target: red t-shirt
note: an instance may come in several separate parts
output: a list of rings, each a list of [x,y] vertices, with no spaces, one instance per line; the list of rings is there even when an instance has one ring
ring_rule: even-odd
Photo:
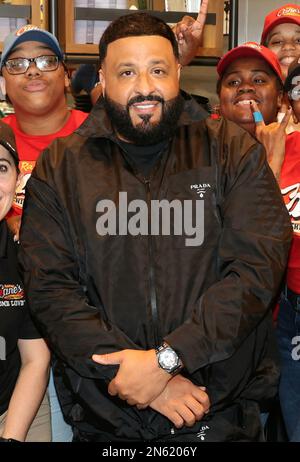
[[[300,294],[300,132],[295,131],[287,136],[285,158],[281,171],[280,188],[287,208],[289,212],[293,228],[293,239],[289,257],[287,273],[287,286],[293,291],[298,294]]]
[[[16,139],[16,143],[20,161],[19,164],[20,172],[24,175],[20,184],[17,189],[15,198],[11,210],[8,215],[8,217],[14,215],[21,215],[25,196],[25,186],[29,178],[37,160],[41,152],[50,145],[53,140],[58,138],[67,136],[73,133],[84,121],[87,118],[88,114],[84,112],[76,110],[71,110],[70,115],[66,123],[62,129],[55,133],[44,135],[29,135],[21,131],[18,125],[15,114],[10,115],[2,119],[1,120],[10,126],[13,130]]]

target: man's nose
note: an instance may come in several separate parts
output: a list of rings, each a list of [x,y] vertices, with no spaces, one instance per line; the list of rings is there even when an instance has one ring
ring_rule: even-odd
[[[136,80],[135,91],[143,95],[148,95],[152,93],[155,89],[155,85],[154,84],[153,79],[150,74],[146,72],[144,73],[140,73],[137,78]]]

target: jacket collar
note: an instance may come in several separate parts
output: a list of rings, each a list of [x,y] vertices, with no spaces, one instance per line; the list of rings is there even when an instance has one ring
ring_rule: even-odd
[[[95,105],[87,119],[83,123],[75,132],[81,136],[95,138],[103,137],[106,138],[115,139],[115,134],[110,121],[104,107],[102,98],[101,97]],[[181,94],[184,99],[184,104],[183,111],[178,122],[178,126],[188,125],[205,119],[208,117],[208,113],[188,94],[181,90]]]

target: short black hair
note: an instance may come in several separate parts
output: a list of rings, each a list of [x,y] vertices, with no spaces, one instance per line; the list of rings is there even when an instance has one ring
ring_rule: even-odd
[[[179,60],[179,54],[177,41],[175,35],[169,25],[159,18],[143,12],[132,13],[134,14],[123,15],[111,23],[104,32],[100,40],[99,49],[100,67],[107,54],[107,48],[109,44],[119,39],[134,36],[151,36],[156,35],[161,36],[170,41],[172,46],[175,57]]]

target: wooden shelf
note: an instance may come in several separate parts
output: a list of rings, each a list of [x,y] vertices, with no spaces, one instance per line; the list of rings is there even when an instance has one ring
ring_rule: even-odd
[[[0,4],[0,18],[7,18],[8,22],[12,19],[20,19],[24,20],[24,24],[33,24],[41,28],[46,29],[48,28],[48,0],[43,1],[37,0],[25,1],[19,0],[13,4]],[[0,51],[4,50],[3,49],[3,41],[10,31],[6,31],[3,35],[3,30],[0,29]]]
[[[74,8],[74,0],[65,0],[63,6],[59,9],[58,28],[58,39],[66,54],[75,55],[98,55],[98,43],[76,43],[75,38],[75,29],[76,25],[75,21],[105,21],[109,22],[125,14],[132,14],[133,10],[115,9],[89,8]],[[199,49],[197,56],[208,57],[220,57],[223,53],[223,28],[224,0],[214,0],[210,4],[203,36],[202,45]],[[138,11],[146,11],[160,18],[169,23],[175,23],[181,20],[182,17],[187,14],[196,18],[197,14],[182,12],[172,12],[145,10]]]
[[[91,56],[96,58],[98,55],[98,43],[76,43],[75,38],[75,33],[76,21],[104,21],[109,22],[124,14],[131,14],[133,10],[115,9],[87,8],[74,8],[74,0],[66,0],[59,2],[58,21],[58,38],[61,45],[67,55],[74,56]],[[224,4],[224,0],[216,0],[209,2],[209,9],[203,36],[202,45],[199,49],[197,56],[202,57],[221,57],[223,50],[223,26]],[[17,0],[12,4],[0,4],[0,18],[6,18],[10,22],[12,18],[23,19],[24,25],[29,23],[34,24],[41,28],[48,29],[48,0]],[[196,18],[196,14],[181,12],[152,11],[148,10],[147,11],[171,24],[178,22],[186,13]],[[9,32],[8,28],[1,38],[1,28],[0,31],[0,52],[3,48],[2,41]],[[154,3],[158,9],[161,3],[157,0]]]
[[[27,19],[31,17],[31,6],[27,5],[19,5],[1,4],[0,7],[0,18],[22,18]]]
[[[74,9],[74,20],[83,20],[106,21],[111,21],[123,15],[130,14],[134,13],[134,11],[127,9],[119,9],[93,8],[78,7]],[[185,12],[176,11],[168,12],[164,11],[144,10],[137,10],[140,12],[146,12],[158,17],[166,22],[173,23],[179,22],[183,16],[184,16]],[[216,25],[216,14],[212,13],[208,13],[206,20],[206,24]],[[196,18],[198,14],[194,13],[189,13],[189,16]]]

